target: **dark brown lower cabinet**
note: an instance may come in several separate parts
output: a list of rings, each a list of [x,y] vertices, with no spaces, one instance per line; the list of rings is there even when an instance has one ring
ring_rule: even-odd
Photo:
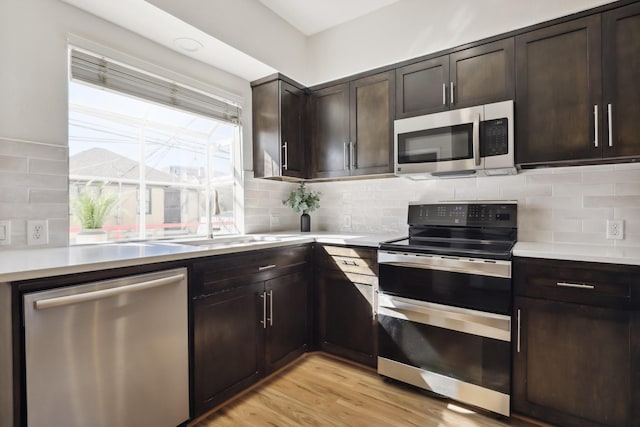
[[[306,351],[310,342],[309,277],[307,257],[310,253],[308,247],[300,246],[290,248],[255,251],[246,254],[214,257],[195,266],[193,288],[208,292],[192,296],[192,418],[200,415],[237,394],[270,373],[285,365]]]
[[[610,426],[640,426],[640,310],[634,306],[640,287],[638,269],[622,265],[619,272],[611,265],[600,268],[598,264],[539,260],[523,261],[517,259],[514,263],[514,282],[516,293],[514,309],[513,411],[557,425],[581,427]],[[530,296],[516,295],[523,292]]]
[[[195,414],[200,414],[229,398],[258,380],[264,372],[264,331],[261,322],[263,315],[263,306],[260,297],[263,293],[264,283],[257,283],[222,292],[194,301],[193,306],[194,328],[193,354],[194,392],[193,401]]]
[[[270,280],[265,283],[265,289],[267,293],[267,301],[269,305],[266,333],[265,366],[266,373],[268,374],[282,367],[300,355],[306,348],[309,338],[308,300],[309,296],[307,284],[307,271],[306,269]]]
[[[320,273],[317,279],[317,284],[319,315],[319,346],[322,350],[372,366],[376,366],[375,353],[375,332],[376,322],[373,312],[373,301],[374,291],[371,285],[355,283],[343,276],[341,272],[331,271]]]

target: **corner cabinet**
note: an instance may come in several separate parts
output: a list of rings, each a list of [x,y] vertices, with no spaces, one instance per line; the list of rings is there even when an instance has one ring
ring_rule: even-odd
[[[321,350],[364,364],[375,367],[377,363],[377,325],[375,309],[378,284],[377,271],[377,251],[369,248],[316,245],[315,250],[316,317],[315,322],[317,347]]]
[[[308,283],[311,253],[309,245],[251,251],[242,254],[220,255],[194,263],[191,280],[192,294],[192,396],[193,418],[211,409],[293,360],[307,350],[311,333],[310,312],[308,308],[310,295]]]
[[[310,105],[312,153],[312,178],[330,178],[389,173],[393,173],[393,120],[395,112],[395,76],[393,72],[386,72],[311,92]]]
[[[516,163],[525,167],[548,164],[571,164],[621,160],[640,156],[640,122],[636,119],[640,114],[640,14],[640,4],[635,4],[529,32],[516,37],[516,126],[517,130]]]
[[[587,427],[604,426],[640,426],[640,352],[640,267],[567,261],[523,258],[515,258],[513,264],[515,299],[514,310],[513,411],[558,425]]]
[[[514,69],[514,38],[502,40],[459,51],[454,53],[404,66],[396,70],[397,89],[396,96],[396,119],[489,103],[513,99],[515,82]]]
[[[252,88],[253,128],[253,148],[254,178],[302,179],[306,177],[304,133],[304,114],[306,102],[306,95],[304,90],[280,78],[264,82],[256,82]]]

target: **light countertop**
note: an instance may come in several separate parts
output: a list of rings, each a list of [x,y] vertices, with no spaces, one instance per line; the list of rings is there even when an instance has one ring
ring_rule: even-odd
[[[209,241],[201,241],[197,246],[172,242],[159,242],[155,241],[75,246],[54,248],[0,251],[0,283],[109,269],[172,261],[186,260],[202,257],[313,242],[371,247],[377,247],[380,242],[403,237],[395,234],[373,234],[307,233],[271,233],[258,235],[248,235],[258,237],[257,241],[235,243],[222,238]]]
[[[517,242],[513,250],[513,255],[520,257],[540,258],[590,262],[635,265],[640,265],[640,248],[636,247],[612,247],[593,245],[551,243],[525,242]]]

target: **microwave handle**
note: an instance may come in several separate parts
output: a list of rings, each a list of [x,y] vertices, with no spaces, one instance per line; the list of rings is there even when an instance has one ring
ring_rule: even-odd
[[[473,124],[473,146],[475,165],[479,166],[481,162],[480,155],[479,132],[480,134],[480,116],[479,114],[475,116]]]

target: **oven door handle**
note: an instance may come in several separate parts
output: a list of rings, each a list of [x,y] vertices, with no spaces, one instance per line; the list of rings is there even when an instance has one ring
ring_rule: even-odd
[[[378,315],[387,316],[456,331],[509,342],[511,341],[511,316],[496,314],[420,301],[412,300],[405,298],[386,295],[381,293],[378,297]]]
[[[468,259],[439,256],[426,256],[418,254],[407,254],[384,251],[378,251],[378,265],[389,265],[401,267],[426,269],[496,277],[507,278],[511,278],[511,261],[475,259]]]

